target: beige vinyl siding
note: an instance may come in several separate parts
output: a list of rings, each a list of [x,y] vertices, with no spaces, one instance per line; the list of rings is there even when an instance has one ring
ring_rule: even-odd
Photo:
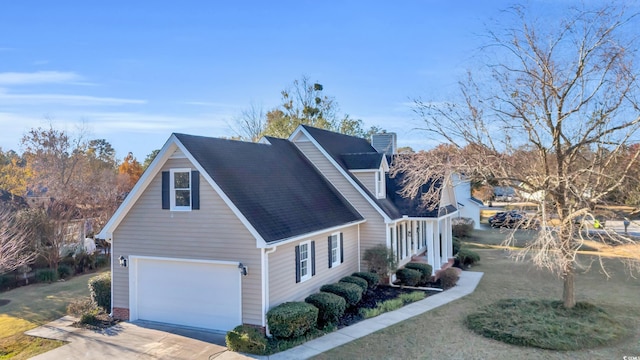
[[[262,294],[261,289],[261,252],[256,247],[256,240],[204,178],[200,175],[200,209],[186,212],[163,210],[161,206],[161,172],[159,172],[117,228],[113,235],[113,253],[115,258],[132,255],[192,259],[236,261],[241,262],[249,268],[249,275],[242,278],[242,317],[244,323],[261,325]],[[116,265],[113,270],[113,284],[114,290],[113,307],[129,308],[129,287],[128,268],[123,268]],[[187,158],[181,159],[169,159],[162,169],[166,171],[172,168],[195,168]]]
[[[386,228],[383,216],[372,206],[362,194],[358,192],[355,188],[320,151],[312,142],[303,142],[295,142],[298,147],[313,164],[356,209],[367,221],[360,225],[360,235],[361,257],[365,250],[380,244],[386,245]],[[368,270],[363,267],[363,271]]]
[[[268,255],[269,273],[269,284],[270,308],[287,301],[302,301],[309,295],[319,291],[321,286],[330,283],[336,282],[342,278],[358,271],[358,224],[341,230],[343,234],[343,240],[344,262],[329,269],[328,252],[328,237],[337,232],[328,232],[299,241],[279,246],[275,252]],[[296,283],[295,247],[301,243],[310,240],[315,242],[315,264],[316,274],[309,279],[300,283]]]
[[[360,171],[356,172],[352,172],[352,173],[371,193],[376,194],[376,171],[369,171],[363,172]]]

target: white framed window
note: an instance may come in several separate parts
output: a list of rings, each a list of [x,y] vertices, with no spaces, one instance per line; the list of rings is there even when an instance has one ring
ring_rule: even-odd
[[[307,241],[299,244],[299,274],[300,282],[306,281],[312,277],[311,250],[311,241]]]
[[[340,233],[333,233],[329,238],[329,257],[330,255],[329,263],[329,267],[331,268],[341,264],[342,254],[341,255],[342,247],[340,241]]]
[[[376,196],[378,199],[382,199],[386,198],[386,192],[385,175],[384,171],[381,167],[376,173],[376,179],[375,183],[376,187]]]
[[[192,189],[191,188],[191,169],[186,168],[182,169],[170,169],[170,209],[174,211],[189,211],[192,209],[191,198]]]

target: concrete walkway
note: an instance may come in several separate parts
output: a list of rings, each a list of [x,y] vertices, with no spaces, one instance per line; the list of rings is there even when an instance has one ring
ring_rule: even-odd
[[[203,359],[232,360],[239,359],[292,360],[306,359],[365,336],[463,297],[473,292],[483,276],[482,272],[463,271],[456,287],[395,310],[341,329],[291,349],[269,356],[259,356],[228,351],[224,345],[224,335],[222,334],[139,321],[131,323],[123,322],[105,330],[92,330],[77,328],[70,325],[76,320],[67,316],[40,327],[24,332],[28,335],[66,341],[70,343],[33,358],[37,360],[84,359]]]
[[[365,336],[387,327],[398,323],[461,298],[473,292],[483,276],[482,272],[463,271],[456,286],[439,294],[430,296],[423,300],[413,303],[391,312],[385,313],[373,318],[367,319],[316,339],[307,342],[294,348],[266,357],[255,357],[259,359],[278,360],[293,360],[306,359]]]

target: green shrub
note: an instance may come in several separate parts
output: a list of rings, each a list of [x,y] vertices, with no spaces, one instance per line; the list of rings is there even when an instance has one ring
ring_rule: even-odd
[[[73,273],[73,268],[65,264],[59,264],[58,267],[57,271],[59,279],[65,279],[72,275]]]
[[[80,318],[80,323],[86,325],[97,325],[99,321],[97,317],[97,316],[99,312],[96,308],[96,310],[90,311],[86,313],[83,313]]]
[[[233,351],[261,355],[267,355],[268,343],[267,338],[263,335],[261,331],[253,327],[245,325],[239,325],[227,333],[225,339],[227,348]]]
[[[371,272],[356,272],[351,275],[353,276],[362,278],[366,280],[368,284],[369,289],[373,289],[376,288],[379,283],[380,280],[378,274]]]
[[[95,260],[95,267],[98,268],[104,267],[108,265],[109,265],[109,259],[106,255],[102,254],[97,254]]]
[[[75,268],[75,260],[71,254],[70,254],[60,259],[59,264],[60,265],[65,265],[71,268]]]
[[[392,299],[377,303],[375,308],[362,308],[359,310],[359,314],[366,319],[377,316],[383,313],[396,310],[400,308],[404,305],[403,300],[398,298],[396,299]]]
[[[67,307],[67,314],[73,316],[77,317],[81,317],[83,313],[88,313],[92,311],[97,309],[96,305],[91,299],[87,298],[77,299],[72,301]]]
[[[410,262],[405,265],[405,268],[419,271],[421,273],[421,277],[419,283],[421,284],[425,284],[429,282],[432,276],[432,266],[428,264],[424,263],[422,263]]]
[[[349,306],[354,306],[361,300],[363,291],[361,287],[355,284],[351,283],[341,282],[336,283],[324,285],[320,288],[321,291],[335,294],[344,298]]]
[[[90,278],[88,284],[92,301],[98,306],[106,311],[106,312],[110,312],[111,306],[111,272],[106,272],[106,273]]]
[[[440,283],[443,289],[448,289],[455,286],[456,285],[459,278],[458,272],[459,270],[455,268],[447,268],[440,273],[439,277]]]
[[[304,301],[318,308],[318,327],[322,328],[329,324],[337,322],[344,313],[346,309],[346,300],[342,297],[332,293],[326,292],[321,292],[310,295]]]
[[[459,251],[456,256],[461,265],[465,267],[468,267],[480,261],[480,257],[478,253],[464,247],[459,250]]]
[[[356,284],[362,288],[363,294],[368,288],[368,282],[364,279],[359,277],[351,276],[346,276],[339,280],[339,282],[343,282]]]
[[[48,283],[56,281],[58,277],[56,276],[58,275],[56,271],[52,269],[37,269],[35,273],[35,277],[37,282],[48,282]]]
[[[2,274],[4,275],[0,275],[0,290],[1,290],[12,287],[12,286],[15,282],[15,276],[10,274]]]
[[[422,300],[426,297],[425,293],[421,291],[413,291],[415,292],[400,294],[398,298],[405,304],[410,304],[410,303]]]
[[[462,245],[460,239],[454,236],[452,239],[452,254],[455,256],[459,251]]]
[[[387,275],[395,270],[397,266],[397,263],[395,255],[392,250],[388,248],[384,245],[377,245],[377,246],[370,248],[365,251],[363,259],[367,262],[369,271],[376,273],[380,275]]]
[[[404,285],[409,286],[413,286],[417,285],[420,281],[422,277],[422,273],[417,270],[406,268],[401,268],[396,271],[396,277],[399,282]]]
[[[75,255],[75,268],[77,273],[81,273],[88,269],[94,269],[95,267],[96,256],[94,254],[90,254],[83,250],[80,250]]]
[[[294,338],[302,336],[317,325],[318,313],[318,308],[310,304],[303,302],[286,302],[275,307],[268,311],[267,316],[268,325],[272,335],[278,338]]]
[[[474,223],[473,219],[467,218],[453,218],[452,221],[452,236],[460,238],[465,238],[469,237],[474,228]]]

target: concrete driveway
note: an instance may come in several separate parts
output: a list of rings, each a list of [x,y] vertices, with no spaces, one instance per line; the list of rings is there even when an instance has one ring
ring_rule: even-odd
[[[241,354],[228,351],[224,345],[224,335],[216,333],[169,326],[153,323],[138,321],[132,323],[122,322],[110,328],[101,330],[92,330],[77,328],[70,325],[76,320],[71,317],[66,316],[40,327],[27,331],[27,335],[65,341],[69,343],[46,353],[41,354],[31,359],[44,360],[73,359],[212,359],[220,360],[241,359],[252,359]]]

